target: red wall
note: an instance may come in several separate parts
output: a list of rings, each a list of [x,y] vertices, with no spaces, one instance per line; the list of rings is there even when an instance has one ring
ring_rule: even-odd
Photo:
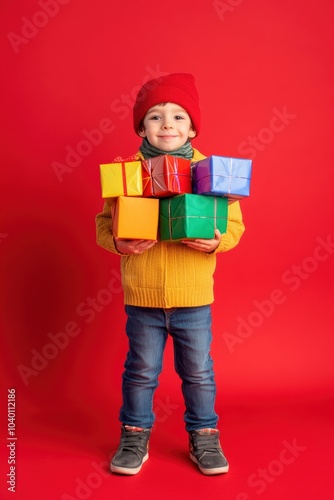
[[[134,154],[140,144],[132,130],[131,109],[136,90],[146,79],[170,72],[186,71],[195,74],[202,110],[202,131],[193,144],[204,154],[250,157],[254,160],[251,196],[241,202],[247,230],[238,248],[218,258],[215,286],[213,353],[218,383],[225,401],[252,398],[326,398],[333,388],[333,207],[333,38],[333,2],[245,0],[198,1],[142,2],[23,0],[2,6],[1,21],[2,48],[1,177],[0,247],[2,360],[7,376],[6,386],[15,386],[20,394],[20,408],[28,413],[38,407],[47,414],[54,408],[76,403],[98,408],[106,407],[116,422],[120,397],[120,380],[126,348],[122,295],[120,287],[118,258],[95,245],[95,216],[102,208],[98,166],[116,156]],[[171,349],[168,345],[161,390],[180,398],[178,381],[172,370]]]

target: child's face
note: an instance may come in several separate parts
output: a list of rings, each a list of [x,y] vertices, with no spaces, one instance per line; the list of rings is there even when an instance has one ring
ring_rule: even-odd
[[[175,150],[184,145],[188,139],[196,136],[195,130],[193,130],[191,120],[189,114],[180,105],[173,103],[163,103],[165,104],[156,105],[148,110],[143,121],[143,129],[138,133],[142,137],[146,137],[150,144],[162,150],[167,152]]]

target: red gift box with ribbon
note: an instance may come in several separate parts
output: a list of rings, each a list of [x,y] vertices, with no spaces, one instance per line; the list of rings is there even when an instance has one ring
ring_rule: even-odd
[[[143,197],[155,197],[159,198],[166,197],[170,197],[176,195],[190,193],[192,192],[191,173],[191,164],[190,160],[175,157],[168,155],[162,155],[142,161]]]

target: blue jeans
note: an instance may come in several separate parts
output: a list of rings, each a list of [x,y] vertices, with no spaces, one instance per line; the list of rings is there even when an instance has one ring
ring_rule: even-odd
[[[209,305],[205,306],[166,309],[131,306],[127,305],[125,309],[127,314],[126,332],[129,340],[129,349],[124,367],[122,390],[123,394],[123,403],[120,413],[120,420],[123,424],[147,428],[151,428],[154,422],[153,401],[154,392],[158,385],[158,377],[162,369],[163,355],[169,333],[173,339],[175,368],[182,381],[182,391],[186,408],[184,416],[187,431],[203,428],[213,428],[217,426],[218,417],[214,410],[216,391],[213,369],[213,363],[210,353],[210,346],[212,338],[211,327],[211,309]]]

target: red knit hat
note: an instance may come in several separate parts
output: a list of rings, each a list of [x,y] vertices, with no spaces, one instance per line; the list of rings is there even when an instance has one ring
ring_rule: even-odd
[[[159,77],[156,79],[146,82],[139,91],[134,105],[133,114],[133,122],[135,131],[138,135],[140,125],[148,110],[152,107],[159,104],[169,102],[178,104],[188,112],[197,135],[200,129],[200,118],[199,97],[195,85],[195,81],[193,75],[185,73],[177,73]]]

